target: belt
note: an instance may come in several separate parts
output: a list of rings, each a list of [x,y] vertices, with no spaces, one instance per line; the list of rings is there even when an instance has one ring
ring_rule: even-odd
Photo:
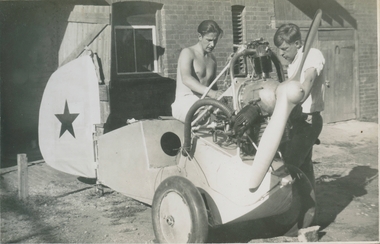
[[[320,112],[318,111],[310,113],[302,113],[302,115],[313,115],[320,114]]]

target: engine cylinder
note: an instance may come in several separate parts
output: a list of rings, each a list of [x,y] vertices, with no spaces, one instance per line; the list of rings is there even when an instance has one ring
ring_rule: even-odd
[[[269,77],[269,73],[273,71],[272,68],[272,62],[270,57],[268,56],[260,56],[254,58],[254,67],[256,74],[261,75],[265,74],[264,75],[265,77]]]

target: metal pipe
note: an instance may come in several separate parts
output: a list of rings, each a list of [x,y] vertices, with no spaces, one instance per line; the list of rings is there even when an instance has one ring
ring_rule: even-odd
[[[229,117],[231,117],[233,113],[229,107],[215,99],[207,98],[205,99],[201,99],[194,103],[193,105],[188,112],[185,119],[184,132],[184,143],[182,147],[182,155],[184,156],[188,155],[191,150],[191,122],[194,115],[199,108],[203,106],[212,106],[216,107],[226,114]]]

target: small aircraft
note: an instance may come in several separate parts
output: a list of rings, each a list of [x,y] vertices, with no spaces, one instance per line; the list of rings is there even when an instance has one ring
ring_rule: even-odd
[[[300,228],[310,226],[315,213],[315,194],[312,185],[304,173],[297,168],[284,164],[279,148],[286,134],[288,117],[293,108],[299,103],[303,95],[299,80],[302,67],[320,23],[322,12],[318,10],[305,41],[303,59],[296,75],[285,81],[279,58],[270,50],[267,42],[258,39],[236,53],[222,72],[229,68],[232,83],[219,100],[203,97],[192,106],[184,123],[169,117],[135,121],[131,118],[125,126],[104,134],[96,133],[100,119],[99,91],[97,79],[96,65],[90,56],[80,57],[61,67],[51,76],[45,89],[41,104],[39,118],[39,140],[41,152],[47,164],[60,171],[89,178],[96,178],[99,186],[107,186],[127,196],[152,206],[152,219],[154,232],[159,242],[183,243],[188,242],[206,242],[209,227],[263,218],[268,219],[272,227],[281,230],[283,234],[296,225]],[[236,77],[234,69],[235,65],[242,57],[254,63],[254,74],[247,77]],[[277,79],[271,78],[272,64],[276,67]]]

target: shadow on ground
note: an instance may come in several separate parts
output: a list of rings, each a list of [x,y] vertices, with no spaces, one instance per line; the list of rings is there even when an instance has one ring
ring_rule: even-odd
[[[339,213],[347,207],[353,199],[367,194],[365,187],[367,184],[378,177],[378,170],[371,168],[368,166],[355,166],[347,176],[341,177],[338,175],[323,175],[316,179],[317,183],[316,188],[316,195],[318,206],[317,217],[317,223],[321,226],[320,230],[322,230],[331,224],[335,220]]]
[[[52,243],[56,242],[56,243],[64,241],[55,235],[56,227],[49,226],[45,224],[43,214],[39,210],[38,206],[54,201],[54,197],[39,195],[28,198],[28,201],[23,201],[18,198],[17,192],[8,190],[8,185],[3,181],[3,177],[1,177],[1,184],[0,186],[1,192],[8,192],[8,194],[0,194],[0,210],[2,217],[2,221],[13,219],[17,219],[17,221],[22,222],[28,223],[27,226],[33,226],[33,231],[27,234],[18,236],[6,241],[10,243],[22,243],[30,239],[38,237],[41,242]],[[5,237],[4,231],[3,224],[1,230],[2,233],[1,242],[3,242]]]
[[[208,242],[217,243],[246,243],[254,239],[263,239],[277,237],[273,233],[272,234],[262,220],[254,220],[250,221],[238,223],[222,225],[222,226],[210,229],[209,233]]]
[[[320,226],[319,239],[323,236],[322,230],[329,226],[335,220],[339,213],[345,209],[355,197],[363,196],[367,194],[366,185],[378,177],[378,170],[365,166],[355,166],[347,176],[333,175],[323,175],[316,179],[317,184],[316,186],[317,202],[318,206],[316,224]],[[229,224],[210,229],[208,242],[219,243],[245,243],[255,239],[268,239],[278,237],[270,229],[263,220],[256,220],[246,222],[233,224]]]

